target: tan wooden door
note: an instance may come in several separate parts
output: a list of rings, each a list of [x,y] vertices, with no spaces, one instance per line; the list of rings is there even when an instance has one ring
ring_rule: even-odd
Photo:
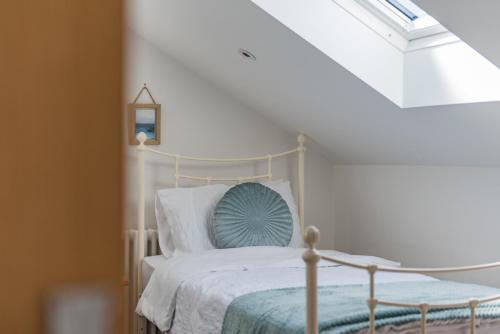
[[[121,249],[120,245],[122,184],[122,107],[121,103],[122,57],[122,0],[14,0],[2,2],[0,13],[0,265],[0,333],[47,333],[47,314],[54,310],[46,306],[48,296],[63,287],[103,287],[109,291],[117,291],[121,275]],[[118,307],[114,307],[114,317],[116,326],[120,325]]]

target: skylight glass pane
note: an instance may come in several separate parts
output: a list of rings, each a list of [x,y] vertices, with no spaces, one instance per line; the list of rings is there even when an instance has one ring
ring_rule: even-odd
[[[386,0],[387,2],[395,8],[401,13],[405,16],[410,20],[413,21],[419,18],[419,16],[410,9],[402,4],[400,1],[396,0]]]

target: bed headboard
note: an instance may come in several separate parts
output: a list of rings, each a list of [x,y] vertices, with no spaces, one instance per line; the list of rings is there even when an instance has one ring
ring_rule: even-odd
[[[142,132],[137,135],[139,143],[137,147],[138,153],[138,179],[139,183],[138,200],[138,222],[137,226],[138,236],[138,246],[137,263],[139,267],[137,281],[137,295],[139,298],[143,289],[141,269],[143,259],[145,255],[145,247],[146,243],[145,236],[145,161],[145,154],[150,153],[162,156],[168,159],[173,160],[175,168],[174,176],[175,178],[175,187],[178,187],[180,179],[186,179],[205,182],[207,184],[221,182],[236,182],[238,183],[250,181],[265,180],[272,180],[272,168],[273,160],[294,154],[298,154],[298,205],[299,217],[302,235],[304,235],[304,168],[305,136],[301,133],[297,138],[298,146],[291,150],[275,154],[269,154],[262,156],[235,158],[217,158],[197,157],[174,154],[153,149],[145,145],[146,137],[146,133]],[[267,162],[267,169],[265,174],[240,176],[215,177],[210,175],[206,176],[196,176],[183,173],[182,163],[191,161],[213,163],[244,163]]]

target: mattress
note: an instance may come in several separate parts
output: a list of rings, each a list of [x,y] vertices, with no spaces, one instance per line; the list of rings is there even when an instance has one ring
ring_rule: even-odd
[[[144,276],[149,280],[137,307],[137,312],[144,316],[162,330],[174,334],[220,334],[226,310],[235,298],[252,292],[291,287],[304,286],[304,264],[301,257],[303,250],[297,249],[266,247],[250,247],[238,249],[213,250],[193,255],[179,254],[168,259],[162,256],[149,257],[144,262]],[[318,286],[360,284],[365,284],[369,281],[366,271],[337,265],[322,261],[319,265]],[[463,334],[470,332],[468,319],[435,322],[429,322],[428,333],[438,334],[442,333]],[[378,273],[377,283],[413,281],[436,281],[432,277],[414,274]],[[354,262],[394,266],[399,264],[384,259],[349,255],[344,253],[328,251],[323,254]],[[399,333],[404,334],[419,333],[419,323],[411,323],[402,325],[380,328],[376,333]],[[500,333],[500,319],[479,319],[479,334],[487,334]]]

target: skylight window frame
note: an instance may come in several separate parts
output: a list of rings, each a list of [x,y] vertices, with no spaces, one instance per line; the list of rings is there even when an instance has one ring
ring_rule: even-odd
[[[443,26],[429,15],[425,15],[412,22],[395,13],[396,9],[389,4],[388,7],[379,0],[330,0],[336,5],[389,43],[403,53],[459,42],[459,38],[450,32]]]
[[[442,26],[439,22],[427,14],[419,16],[414,20],[411,19],[392,4],[385,0],[354,0],[367,9],[373,14],[397,31],[409,42],[421,38],[423,38],[438,34],[447,32],[447,29]]]

